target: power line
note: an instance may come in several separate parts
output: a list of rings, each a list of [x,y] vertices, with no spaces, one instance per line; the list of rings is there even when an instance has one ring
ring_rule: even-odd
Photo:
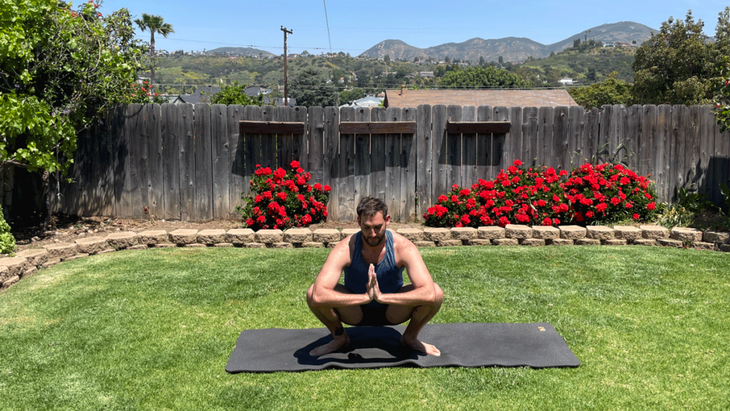
[[[328,37],[329,43],[330,53],[332,53],[331,39],[327,13],[326,5],[326,1],[324,0],[323,1],[326,20],[327,29],[328,33]]]

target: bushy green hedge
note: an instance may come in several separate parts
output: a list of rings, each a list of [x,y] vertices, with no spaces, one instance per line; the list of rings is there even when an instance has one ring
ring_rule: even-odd
[[[14,251],[16,243],[15,239],[11,232],[11,228],[9,224],[5,221],[4,215],[2,211],[2,207],[0,205],[0,253],[8,254]]]

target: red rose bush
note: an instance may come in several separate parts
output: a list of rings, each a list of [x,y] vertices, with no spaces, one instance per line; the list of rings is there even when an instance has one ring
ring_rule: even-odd
[[[450,193],[439,196],[438,201],[423,214],[425,225],[443,227],[471,227],[514,224],[555,226],[565,223],[586,225],[595,222],[616,221],[629,218],[645,221],[654,217],[656,213],[656,195],[649,180],[620,165],[603,164],[596,166],[585,164],[568,175],[567,171],[556,172],[553,168],[521,168],[522,162],[517,160],[506,171],[502,169],[494,181],[480,180],[469,189],[454,185]]]
[[[250,180],[251,195],[242,197],[244,204],[236,209],[243,215],[244,226],[255,230],[264,229],[286,229],[294,227],[305,227],[311,224],[327,221],[327,206],[330,190],[330,186],[318,184],[310,185],[311,174],[303,170],[297,160],[290,163],[291,170],[287,172],[282,167],[273,171],[268,167],[257,166],[254,177]]]

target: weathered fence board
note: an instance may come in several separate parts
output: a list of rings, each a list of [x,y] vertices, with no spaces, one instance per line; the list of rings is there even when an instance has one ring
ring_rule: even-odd
[[[670,198],[671,194],[670,185],[670,170],[671,166],[669,160],[671,157],[671,105],[659,105],[657,108],[657,128],[656,145],[654,149],[654,161],[655,175],[652,176],[656,183],[656,187],[659,198]]]
[[[310,173],[312,182],[324,182],[323,169],[324,147],[324,111],[322,107],[309,107],[308,137],[308,154],[306,162],[302,161],[302,167]],[[306,119],[308,110],[304,109],[300,112]]]
[[[163,120],[161,130],[161,136],[163,151],[163,179],[164,193],[163,198],[164,212],[159,216],[163,219],[181,219],[181,213],[180,209],[181,189],[180,166],[180,158],[178,148],[183,124],[179,105],[164,104],[161,108],[161,117]]]
[[[624,139],[629,155],[628,164],[631,169],[637,171],[639,170],[639,159],[641,158],[640,145],[642,134],[642,106],[634,105],[629,107],[627,113],[627,127]]]
[[[230,166],[229,181],[229,194],[230,208],[227,210],[229,218],[241,217],[236,211],[236,207],[243,205],[241,195],[250,193],[250,189],[248,181],[245,174],[245,156],[244,152],[245,144],[244,136],[240,132],[239,122],[244,119],[244,107],[240,105],[229,105],[227,108],[227,124],[229,147],[229,162]]]
[[[388,206],[391,216],[395,216],[394,220],[400,220],[400,177],[401,159],[400,155],[401,151],[401,134],[385,134],[385,151],[386,155],[385,162],[386,179],[385,190],[386,195],[385,202]],[[386,115],[387,121],[401,121],[402,109],[390,107],[386,109]]]
[[[195,113],[194,125],[195,131],[195,161],[194,165],[195,169],[194,175],[195,187],[195,212],[198,219],[204,221],[208,221],[213,219],[213,183],[212,147],[211,106],[199,103],[194,105]]]
[[[211,155],[213,164],[212,171],[214,178],[212,187],[213,205],[212,214],[214,219],[224,219],[229,217],[230,205],[230,152],[229,136],[227,125],[228,110],[226,105],[216,104],[212,106],[211,115],[212,140],[211,145]]]
[[[386,134],[371,134],[370,141],[371,146],[369,163],[371,178],[369,191],[371,196],[379,198],[385,201],[386,195],[386,172],[385,168],[386,154]],[[375,107],[370,110],[371,121],[376,122],[387,122],[387,113],[385,108],[381,107]]]
[[[713,201],[720,203],[719,184],[730,184],[730,136],[719,131],[710,106],[607,106],[585,112],[579,107],[558,107],[420,106],[416,108],[287,108],[210,105],[131,105],[117,107],[107,115],[104,124],[80,135],[75,162],[71,170],[72,184],[62,183],[62,199],[53,210],[82,215],[112,215],[146,219],[145,206],[153,217],[198,221],[222,218],[240,218],[234,209],[241,204],[241,194],[251,192],[248,183],[257,165],[287,169],[293,159],[313,175],[311,181],[332,187],[328,208],[331,221],[353,221],[357,202],[367,194],[385,199],[394,221],[408,221],[418,217],[455,183],[467,188],[481,179],[492,179],[519,158],[527,166],[548,166],[565,171],[584,162],[625,162],[640,175],[652,174],[660,201],[673,200],[677,188],[692,188],[708,194]],[[504,121],[510,125],[509,133],[478,133],[468,123]],[[305,134],[270,133],[265,124],[304,124]],[[241,134],[240,120],[262,123],[255,133]],[[367,128],[349,128],[354,134],[341,134],[341,123],[372,124]],[[379,123],[416,124],[408,129],[381,127]],[[371,134],[377,130],[386,130],[387,134]]]
[[[518,159],[521,152],[521,147],[523,142],[522,127],[523,116],[521,107],[511,107],[507,109],[508,117],[511,123],[509,135],[509,139],[505,141],[505,146],[504,151],[509,153],[508,158],[505,159],[506,162],[512,162],[516,159]]]
[[[447,161],[448,165],[447,170],[447,182],[452,185],[457,184],[463,186],[461,171],[462,167],[462,134],[450,134],[447,128],[447,143],[446,147],[447,153]],[[449,120],[458,122],[462,120],[462,106],[450,105],[447,109]]]
[[[446,129],[447,115],[448,115],[446,106],[440,105],[433,107],[432,118],[432,155],[431,159],[432,165],[431,198],[435,202],[439,195],[449,192],[451,189],[448,172],[448,164],[447,159],[448,152],[446,148],[447,142]]]
[[[469,186],[477,181],[477,134],[466,129],[466,131],[462,130],[462,163],[460,179],[461,186]],[[477,110],[475,106],[464,106],[462,109],[462,123],[477,122]]]
[[[323,180],[323,184],[330,186],[331,190],[328,206],[328,210],[330,218],[335,221],[340,220],[338,212],[339,204],[339,191],[337,183],[339,160],[339,147],[340,141],[338,132],[340,120],[340,111],[335,107],[328,107],[324,109],[325,116],[324,123],[324,146],[323,167],[324,173]]]
[[[163,151],[161,137],[161,109],[159,105],[155,104],[149,104],[144,106],[145,116],[145,124],[147,140],[147,162],[146,166],[147,188],[147,208],[143,214],[157,217],[164,215],[164,203],[163,160]]]
[[[360,200],[370,194],[371,186],[371,170],[370,151],[371,137],[369,133],[358,133],[354,135],[354,153],[355,157],[354,166],[354,192],[353,201],[355,206],[359,204]],[[364,108],[360,107],[355,109],[354,114],[354,121],[359,122],[367,122],[371,121],[371,115],[370,108]]]
[[[181,220],[186,221],[194,221],[198,219],[195,213],[195,146],[194,123],[194,107],[190,104],[186,104],[181,107],[182,120],[183,122],[177,149],[178,155],[180,159],[180,173],[181,195],[180,203],[181,215]]]
[[[418,108],[417,118],[416,151],[417,164],[416,169],[416,196],[417,200],[416,217],[420,217],[434,202],[431,191],[432,173],[432,169],[433,165],[431,161],[432,156],[431,117],[431,105],[420,105]]]
[[[647,105],[643,107],[641,128],[642,132],[639,151],[641,153],[639,166],[636,172],[644,176],[655,173],[653,161],[650,160],[653,154],[653,150],[656,145],[657,126],[656,123],[656,105]]]
[[[415,200],[416,172],[417,162],[416,160],[417,150],[416,146],[417,142],[415,132],[401,134],[401,166],[400,170],[401,192],[400,200],[401,202],[400,212],[401,210],[400,222],[412,221],[416,218],[415,210],[416,198]],[[417,114],[417,108],[403,108],[401,120],[411,122],[415,122]]]

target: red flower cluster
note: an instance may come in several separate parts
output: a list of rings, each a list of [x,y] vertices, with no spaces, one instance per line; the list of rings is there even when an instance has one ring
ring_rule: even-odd
[[[573,171],[567,181],[562,184],[565,195],[573,210],[575,220],[579,223],[588,224],[594,221],[616,221],[630,218],[637,221],[652,220],[656,214],[656,194],[651,186],[652,182],[648,178],[638,175],[631,170],[620,165],[603,164],[595,166],[589,164],[585,164]]]
[[[625,213],[618,211],[633,210],[633,219],[649,219],[653,214],[655,193],[649,189],[650,181],[619,165],[613,166],[606,164],[594,167],[588,163],[573,171],[566,182],[560,179],[569,175],[565,169],[558,174],[553,168],[523,169],[521,160],[516,160],[506,171],[502,170],[494,181],[480,180],[468,190],[455,185],[449,194],[440,196],[437,203],[423,214],[426,225],[446,227],[470,227],[515,224],[538,225],[558,225],[564,222],[586,224],[596,220],[606,221],[609,216],[616,219],[625,218]]]
[[[297,160],[290,163],[291,171],[288,172],[281,168],[272,171],[271,168],[258,165],[250,182],[252,195],[242,197],[245,203],[244,207],[238,207],[238,211],[242,213],[245,226],[255,230],[262,229],[285,229],[293,227],[302,227],[327,220],[327,204],[331,187],[317,183],[312,186],[308,184],[311,174],[303,170]]]

